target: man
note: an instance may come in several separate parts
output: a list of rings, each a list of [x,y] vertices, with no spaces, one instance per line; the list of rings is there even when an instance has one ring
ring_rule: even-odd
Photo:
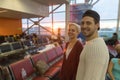
[[[83,50],[81,54],[79,63],[76,77],[76,80],[105,80],[105,77],[108,65],[109,59],[109,53],[106,45],[103,39],[98,36],[98,31],[100,28],[100,23],[99,25],[100,18],[99,14],[95,11],[91,10],[87,10],[83,15],[82,17],[81,24],[81,31],[86,38],[86,43]]]

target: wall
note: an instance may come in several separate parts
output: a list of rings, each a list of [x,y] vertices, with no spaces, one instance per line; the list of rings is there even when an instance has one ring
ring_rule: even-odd
[[[8,35],[21,34],[22,32],[22,23],[21,19],[12,19],[4,18],[0,18],[0,35]]]

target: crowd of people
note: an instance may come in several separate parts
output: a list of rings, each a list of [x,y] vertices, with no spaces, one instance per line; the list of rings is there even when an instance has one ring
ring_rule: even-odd
[[[41,43],[47,43],[50,44],[48,43],[59,42],[57,43],[62,44],[64,41],[64,37],[60,36],[61,37],[54,35],[53,36],[57,37],[55,38],[54,38],[49,35],[38,35],[35,33],[29,34],[23,33],[21,34],[10,35],[6,36],[0,35],[0,44],[2,44],[14,42],[18,42],[27,41],[25,40],[31,41],[32,44],[36,46]]]

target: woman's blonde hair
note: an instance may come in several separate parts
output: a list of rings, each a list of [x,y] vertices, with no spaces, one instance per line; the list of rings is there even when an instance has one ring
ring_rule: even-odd
[[[73,26],[75,26],[78,33],[80,33],[81,32],[80,25],[79,25],[76,23],[70,23],[69,22],[68,27]]]

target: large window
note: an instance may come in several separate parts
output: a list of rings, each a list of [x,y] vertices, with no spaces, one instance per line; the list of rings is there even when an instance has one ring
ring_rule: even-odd
[[[99,31],[101,36],[106,36],[107,33],[105,33],[101,35],[102,31],[103,30],[107,30],[112,29],[112,30],[111,34],[116,31],[117,24],[118,12],[118,6],[119,0],[100,0],[95,4],[93,5],[92,9],[97,11],[100,15],[101,17],[100,26],[101,30]],[[63,32],[62,33],[64,36],[65,20],[65,4],[63,5],[53,12],[53,16],[51,13],[48,17],[44,18],[41,22],[40,20],[40,25],[41,25],[47,28],[52,30],[53,28],[53,31],[56,31],[55,33],[57,33],[57,29],[57,28],[61,28]],[[79,4],[84,3],[85,0],[71,0],[71,4]],[[27,20],[23,20],[23,28],[27,28],[29,26],[25,25],[27,26],[24,25],[27,24]],[[55,8],[60,5],[55,5],[57,6],[50,6],[49,9],[50,13],[52,10],[53,9]],[[89,4],[90,2],[91,4],[95,3],[95,1],[97,1],[98,0],[90,0]],[[107,35],[107,37],[111,37],[111,35]],[[92,2],[90,1],[94,1],[93,2]],[[35,27],[37,27],[36,25]]]
[[[100,0],[98,3],[93,6],[93,9],[97,11],[99,14],[100,12],[101,20],[100,24],[101,30],[99,31],[99,35],[103,37],[109,38],[113,36],[111,35],[115,32],[116,32],[117,25],[118,13],[118,4],[119,6],[118,2],[119,4],[119,0]],[[120,34],[119,36],[120,32],[119,30],[118,35],[120,40]]]

